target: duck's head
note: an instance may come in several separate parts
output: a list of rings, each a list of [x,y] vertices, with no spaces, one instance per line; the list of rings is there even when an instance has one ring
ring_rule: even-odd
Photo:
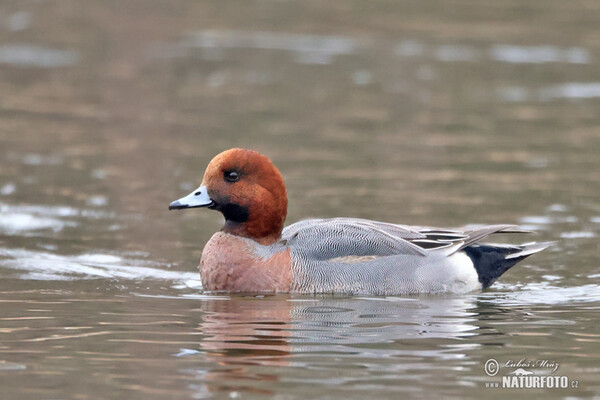
[[[223,152],[214,157],[206,168],[201,186],[188,195],[171,203],[169,209],[182,209],[204,207],[220,211],[225,218],[225,224],[222,230],[228,233],[251,238],[263,244],[271,244],[280,238],[287,212],[287,195],[282,175],[279,171],[267,157],[255,151],[235,148]]]

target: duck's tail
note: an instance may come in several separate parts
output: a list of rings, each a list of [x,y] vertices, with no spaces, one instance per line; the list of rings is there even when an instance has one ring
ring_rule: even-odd
[[[519,262],[531,255],[540,252],[556,242],[541,242],[539,243],[529,243],[520,245],[487,244],[481,243],[477,243],[469,245],[462,249],[472,261],[477,272],[480,281],[484,289],[488,287],[492,284],[505,272]]]

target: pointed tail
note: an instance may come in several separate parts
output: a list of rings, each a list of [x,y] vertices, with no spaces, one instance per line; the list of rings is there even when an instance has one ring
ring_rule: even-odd
[[[499,278],[504,273],[516,264],[529,256],[545,249],[556,242],[541,242],[539,243],[529,243],[521,245],[511,245],[489,244],[478,243],[469,245],[462,250],[469,256],[473,263],[483,288],[487,288]]]

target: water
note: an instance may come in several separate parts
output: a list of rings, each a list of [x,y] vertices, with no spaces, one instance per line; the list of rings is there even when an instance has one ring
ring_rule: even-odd
[[[0,384],[2,399],[239,398],[494,398],[519,397],[586,398],[599,397],[600,339],[597,329],[599,308],[600,162],[600,45],[597,34],[600,7],[594,2],[426,2],[255,2],[177,2],[6,2],[0,5]],[[518,223],[536,234],[496,239],[516,242],[556,240],[557,245],[517,266],[486,292],[462,295],[375,298],[332,296],[217,296],[203,293],[197,269],[202,246],[223,222],[218,214],[204,209],[168,213],[167,205],[198,186],[205,166],[214,154],[234,146],[255,148],[270,156],[283,172],[290,196],[289,223],[310,217],[350,216],[423,225],[458,226],[470,223]],[[487,387],[516,370],[519,366],[538,375],[568,376],[568,389],[508,389]],[[490,378],[483,369],[489,359],[497,359],[501,373]],[[522,365],[546,360],[551,367]]]

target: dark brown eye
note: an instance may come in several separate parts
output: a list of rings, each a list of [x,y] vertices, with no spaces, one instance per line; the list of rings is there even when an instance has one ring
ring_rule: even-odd
[[[226,181],[231,182],[235,182],[239,180],[239,176],[238,172],[234,171],[227,171],[224,173],[224,177]]]

